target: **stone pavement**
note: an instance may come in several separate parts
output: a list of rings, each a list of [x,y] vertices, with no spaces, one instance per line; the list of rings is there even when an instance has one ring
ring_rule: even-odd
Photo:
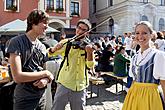
[[[115,84],[108,84],[110,85],[102,84],[104,85],[99,85],[100,87],[100,92],[99,97],[96,97],[97,87],[95,86],[93,87],[94,91],[93,96],[92,98],[88,98],[90,97],[90,94],[88,94],[87,103],[86,108],[85,106],[85,110],[121,110],[122,108],[122,107],[126,93],[125,91],[120,92],[119,92],[118,96],[115,92],[116,92],[115,89],[116,91],[115,86]],[[65,110],[70,110],[69,104],[67,105]],[[118,89],[119,91],[121,90],[121,86],[119,83],[118,85]],[[90,91],[90,86],[88,89],[88,93]]]

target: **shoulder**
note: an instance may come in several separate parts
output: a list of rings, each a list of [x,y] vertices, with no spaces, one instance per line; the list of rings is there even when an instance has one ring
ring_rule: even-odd
[[[164,57],[165,57],[165,52],[163,51],[157,50],[159,49],[154,49],[155,55],[157,57],[161,57],[159,58]]]
[[[16,36],[10,39],[7,44],[9,46],[13,46],[14,44],[15,47],[18,46],[20,47],[22,45],[27,45],[27,39],[25,34],[17,36]]]
[[[161,51],[157,49],[153,49],[154,55],[155,53],[154,61],[158,61],[158,63],[163,62],[161,61],[165,61],[165,52]]]
[[[14,41],[12,42],[16,41],[20,41],[24,39],[25,39],[26,35],[24,34],[22,35],[16,36],[10,39],[10,41]]]

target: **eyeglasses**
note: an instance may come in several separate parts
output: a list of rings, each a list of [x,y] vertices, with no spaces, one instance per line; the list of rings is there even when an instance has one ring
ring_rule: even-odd
[[[89,29],[85,29],[79,26],[77,26],[77,29],[79,29],[83,31],[87,31]]]

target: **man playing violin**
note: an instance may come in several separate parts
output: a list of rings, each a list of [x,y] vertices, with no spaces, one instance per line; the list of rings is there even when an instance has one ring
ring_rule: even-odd
[[[62,55],[64,60],[56,79],[57,79],[57,90],[54,99],[52,110],[65,110],[65,107],[68,102],[70,103],[71,110],[84,110],[84,108],[86,101],[86,89],[89,84],[89,82],[86,67],[88,68],[92,68],[94,65],[94,61],[93,56],[94,50],[90,44],[86,45],[84,49],[78,48],[74,48],[74,46],[72,46],[72,43],[76,41],[83,41],[88,34],[90,29],[91,29],[91,25],[89,21],[85,19],[83,19],[78,21],[76,29],[76,36],[74,40],[65,39],[61,41],[56,45],[55,46],[50,48],[49,51],[49,56],[57,55],[58,54]],[[66,59],[66,49],[68,46],[68,44],[71,44],[69,51]]]

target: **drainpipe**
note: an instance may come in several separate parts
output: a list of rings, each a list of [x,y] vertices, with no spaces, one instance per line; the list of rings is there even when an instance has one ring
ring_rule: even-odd
[[[69,20],[70,16],[70,0],[66,0],[66,5],[65,3],[66,9],[66,19],[67,17],[66,22],[66,28],[70,28],[70,18]]]

